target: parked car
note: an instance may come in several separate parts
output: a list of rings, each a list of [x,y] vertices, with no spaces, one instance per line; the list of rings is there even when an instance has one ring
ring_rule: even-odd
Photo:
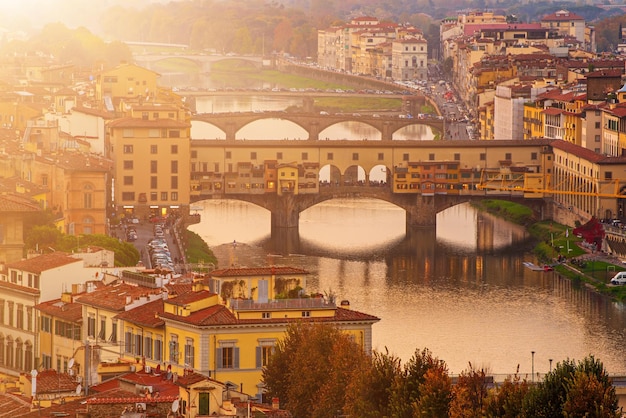
[[[626,271],[622,271],[624,272],[619,272],[611,279],[610,283],[613,285],[626,285]]]

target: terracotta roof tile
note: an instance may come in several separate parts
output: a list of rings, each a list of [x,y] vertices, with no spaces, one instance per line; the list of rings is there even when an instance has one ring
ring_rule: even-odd
[[[153,301],[121,313],[116,315],[115,318],[123,320],[137,325],[155,328],[161,327],[165,322],[160,317],[164,310],[164,302],[162,299]]]
[[[150,294],[154,290],[144,287],[117,282],[113,284],[106,286],[84,294],[77,297],[76,301],[79,303],[111,310],[114,311],[124,311],[126,306],[137,298]]]
[[[43,313],[74,323],[82,323],[82,305],[77,303],[68,303],[62,302],[60,298],[41,303],[35,306],[36,309]]]
[[[67,373],[58,373],[56,370],[50,369],[38,371],[36,382],[37,380],[37,386],[36,388],[37,394],[48,394],[64,392],[74,392],[78,384],[75,377],[71,376]],[[25,375],[28,380],[32,380],[30,373],[26,373]]]
[[[13,194],[7,193],[0,195],[0,212],[32,212],[39,211],[42,209],[31,199]]]
[[[83,264],[83,260],[70,257],[67,253],[59,252],[54,252],[50,253],[44,254],[35,257],[10,263],[7,264],[7,268],[12,269],[30,272],[31,273],[40,274],[45,271],[56,268],[75,263]]]

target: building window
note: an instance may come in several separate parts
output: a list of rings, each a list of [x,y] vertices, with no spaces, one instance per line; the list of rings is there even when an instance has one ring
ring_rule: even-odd
[[[135,199],[135,193],[133,192],[123,192],[122,195],[122,200],[125,201],[134,201]]]
[[[512,158],[512,154],[510,153],[505,153],[505,160],[511,160]]]
[[[48,175],[46,174],[42,174],[42,184],[43,186],[47,186],[48,184]]]
[[[132,186],[133,184],[133,176],[124,176],[123,179],[123,184],[126,186]]]
[[[143,352],[143,346],[142,335],[140,334],[135,334],[134,337],[134,347],[133,354],[137,356],[142,356]]]
[[[256,160],[257,158],[257,152],[251,152],[250,155],[250,159],[252,160]]]
[[[606,180],[611,180],[612,178],[612,173],[611,171],[607,171],[606,173],[605,171],[604,178]]]
[[[197,152],[196,150],[192,150],[190,154],[190,155],[192,159],[196,159],[197,157]]]
[[[171,130],[167,133],[169,134],[169,138],[180,138],[180,131],[178,130]]]
[[[352,159],[353,161],[357,161],[359,158],[359,154],[357,153],[353,153],[352,155]]]
[[[124,345],[124,349],[126,353],[132,353],[132,340],[133,334],[131,329],[129,329],[125,332]]]
[[[150,195],[150,200],[153,202],[158,201],[158,192],[151,192]]]
[[[100,320],[100,331],[98,335],[98,338],[102,340],[105,340],[106,338],[106,317],[101,317]]]
[[[33,329],[33,307],[30,307],[30,306],[26,308],[27,315],[26,316],[26,328],[28,331],[32,331]]]
[[[378,161],[380,161],[384,160],[384,153],[378,153],[378,158],[377,156]]]
[[[302,311],[301,315],[303,318],[307,318],[310,317],[310,311]]]
[[[283,159],[283,153],[281,152],[277,152],[276,157],[279,160]]]
[[[156,154],[158,153],[158,149],[157,145],[153,145],[155,144],[151,145],[150,146],[150,153],[152,154]]]
[[[184,349],[184,363],[186,367],[194,368],[194,350],[193,339],[187,338],[186,341]]]
[[[133,169],[133,165],[134,161],[132,160],[124,160],[123,163],[123,168],[126,170],[131,170]]]
[[[163,360],[163,342],[160,336],[159,337],[158,335],[154,341],[154,355],[153,359],[156,361],[160,361],[159,362]]]
[[[178,173],[178,161],[176,160],[172,160],[171,163],[171,173],[174,174]]]
[[[271,317],[271,312],[262,312],[262,319],[270,319]]]
[[[171,154],[178,154],[178,145],[174,145],[176,144],[172,145],[171,146]]]
[[[42,332],[45,332],[50,333],[51,331],[51,318],[46,316],[42,316],[41,319],[40,328]]]
[[[152,174],[156,174],[159,167],[159,165],[158,161],[154,160],[151,160],[150,163],[150,173]]]
[[[454,159],[455,161],[459,161],[461,160],[461,156],[460,153],[454,153]]]
[[[177,189],[178,187],[178,176],[171,176],[171,189]]]
[[[157,189],[158,187],[158,177],[156,176],[151,176],[150,179],[150,185],[151,189]],[[156,198],[152,200],[156,200]]]
[[[24,329],[24,308],[23,304],[17,304],[16,317],[16,327],[21,330]]]
[[[153,355],[153,344],[152,333],[148,332],[147,332],[144,339],[144,356],[151,359]]]
[[[433,153],[429,153],[429,159],[430,161],[434,161],[435,159],[435,154]]]
[[[132,154],[133,152],[133,145],[124,145],[123,148],[123,153],[126,154]]]
[[[173,201],[178,201],[178,192],[172,191],[170,196],[170,200]]]
[[[408,153],[404,153],[403,156],[403,161],[409,161],[409,155]]]
[[[171,338],[169,344],[169,360],[171,363],[178,364],[179,354],[179,347],[178,336],[175,334],[171,334]]]
[[[112,327],[111,334],[108,341],[111,342],[116,343],[117,341],[117,325],[118,325],[116,320],[113,320],[112,323]]]
[[[485,161],[486,159],[486,153],[480,153],[479,158],[481,161]]]
[[[96,323],[94,314],[89,314],[88,318],[87,329],[87,333],[88,337],[93,338],[95,337],[95,323]]]
[[[234,342],[220,342],[220,346],[217,350],[217,363],[219,368],[226,369],[239,369],[239,347],[236,347]]]
[[[330,153],[327,153],[327,160],[332,160],[334,159],[334,155],[331,151]]]
[[[300,159],[304,160],[308,160],[308,152],[302,152],[301,156],[302,158]]]
[[[259,340],[259,346],[256,347],[256,368],[264,367],[268,365],[270,357],[271,357],[275,350],[276,340],[270,339],[266,340]]]
[[[167,201],[168,199],[168,192],[161,192],[161,201]]]
[[[531,160],[537,160],[538,154],[536,152],[532,152],[531,155]]]
[[[225,158],[227,159],[231,159],[232,157],[231,151],[226,151],[225,154]]]

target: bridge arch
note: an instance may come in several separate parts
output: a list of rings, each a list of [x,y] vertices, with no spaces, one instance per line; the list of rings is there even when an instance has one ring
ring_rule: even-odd
[[[226,139],[226,132],[218,126],[209,122],[197,120],[192,120],[193,139],[215,139],[222,140]]]
[[[336,140],[371,140],[378,141],[382,140],[382,132],[378,127],[366,122],[357,120],[350,120],[348,121],[340,121],[326,127],[318,133],[319,139]],[[336,128],[342,126],[351,131],[354,131],[354,137],[348,138],[339,138],[333,137],[332,131]]]
[[[288,139],[307,140],[309,135],[306,129],[301,125],[291,120],[278,118],[260,118],[246,124],[236,131],[235,139],[239,140],[244,139],[276,140],[274,133],[266,136],[258,136],[258,133],[273,132],[276,128],[276,124],[280,122],[281,128],[281,133],[285,132],[285,137],[277,139]]]

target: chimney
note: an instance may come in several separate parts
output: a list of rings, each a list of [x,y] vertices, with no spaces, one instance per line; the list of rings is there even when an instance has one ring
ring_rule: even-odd
[[[340,302],[340,306],[345,309],[350,309],[350,304],[349,300],[343,300]]]

